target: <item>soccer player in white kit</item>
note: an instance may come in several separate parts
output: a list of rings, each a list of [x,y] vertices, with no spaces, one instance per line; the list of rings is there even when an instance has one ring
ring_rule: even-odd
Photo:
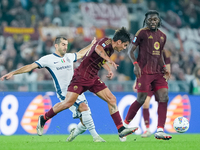
[[[96,39],[93,40],[91,44],[86,47],[75,53],[67,53],[67,49],[68,43],[67,39],[64,37],[57,37],[55,40],[55,49],[56,47],[55,53],[47,55],[42,57],[38,60],[31,64],[22,67],[3,76],[2,75],[1,79],[3,82],[4,78],[9,79],[14,75],[29,72],[34,69],[37,68],[46,68],[50,73],[53,79],[55,89],[56,89],[57,96],[61,102],[65,99],[65,96],[67,92],[68,86],[69,85],[71,80],[74,73],[74,70],[73,63],[84,56],[87,51],[91,48],[96,41]],[[95,129],[95,126],[93,120],[91,116],[91,112],[84,94],[80,94],[75,103],[70,108],[73,114],[73,118],[79,118],[80,122],[77,126],[77,127],[72,129],[70,135],[67,139],[66,141],[70,142],[74,140],[77,135],[81,134],[87,130],[87,128],[93,137],[93,141],[96,142],[105,142],[105,140],[101,138],[98,134]],[[37,127],[37,132],[40,137],[43,133],[43,128],[44,127],[40,128]],[[40,116],[38,120],[38,122],[40,122],[41,116]]]

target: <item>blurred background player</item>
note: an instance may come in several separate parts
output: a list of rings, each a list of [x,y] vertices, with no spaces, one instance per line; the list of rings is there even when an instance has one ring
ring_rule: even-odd
[[[68,88],[68,91],[64,101],[61,102],[54,105],[49,111],[45,113],[45,116],[41,115],[38,120],[38,127],[42,133],[45,122],[49,119],[53,117],[58,113],[72,106],[75,102],[78,96],[84,92],[88,90],[94,93],[102,99],[107,102],[110,114],[118,130],[119,137],[124,137],[134,132],[138,129],[137,127],[131,128],[125,128],[120,115],[118,109],[116,102],[116,98],[107,87],[104,82],[102,82],[98,75],[98,73],[102,66],[108,71],[108,78],[112,79],[113,73],[110,68],[106,62],[110,63],[117,70],[117,64],[109,58],[115,51],[119,52],[123,50],[127,47],[130,42],[130,35],[124,27],[117,30],[116,31],[112,39],[110,38],[103,38],[96,42],[91,49],[87,52],[82,61],[79,67],[75,70],[74,75]]]
[[[65,94],[66,96],[68,86],[72,78],[74,71],[73,62],[77,62],[77,59],[81,59],[85,54],[93,45],[96,41],[96,39],[94,39],[92,43],[88,46],[75,53],[67,53],[68,44],[68,40],[64,37],[60,36],[61,37],[56,37],[55,42],[55,53],[44,56],[40,58],[40,59],[33,63],[22,67],[1,77],[2,82],[4,78],[9,79],[14,75],[29,72],[36,68],[46,68],[50,73],[52,77],[54,82],[54,86],[56,90],[57,96],[61,102],[65,99]],[[105,140],[101,138],[98,134],[95,129],[95,126],[93,120],[91,116],[91,112],[84,94],[80,94],[77,98],[75,103],[69,108],[72,112],[73,114],[73,118],[79,118],[81,122],[77,125],[77,127],[72,129],[70,136],[66,140],[70,142],[74,140],[77,135],[81,134],[88,129],[91,134],[93,137],[93,141],[96,142],[105,142]],[[37,127],[37,133],[41,136],[43,132],[43,128],[39,130]]]
[[[168,98],[169,100],[168,93],[168,85],[167,81],[170,76],[170,74],[166,67],[163,56],[163,52],[164,46],[166,42],[166,35],[158,29],[161,24],[161,19],[158,12],[154,10],[149,10],[145,15],[143,26],[146,25],[147,27],[141,29],[136,33],[135,37],[132,42],[132,44],[128,52],[129,56],[132,61],[134,65],[134,72],[137,78],[136,85],[137,93],[137,101],[133,102],[129,109],[126,117],[124,121],[125,126],[129,124],[135,116],[139,109],[144,103],[148,94],[149,90],[153,90],[155,93],[155,95],[158,99],[158,122],[157,131],[154,136],[158,139],[168,140],[172,138],[172,136],[164,133],[164,127],[166,119],[167,108]],[[134,55],[134,51],[136,50],[137,46],[139,46],[139,52],[137,60]]]

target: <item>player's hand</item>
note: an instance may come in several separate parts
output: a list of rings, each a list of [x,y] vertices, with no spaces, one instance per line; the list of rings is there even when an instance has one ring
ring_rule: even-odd
[[[163,68],[163,73],[166,75],[164,76],[167,81],[168,81],[171,75],[169,71],[168,71],[166,67]]]
[[[106,74],[106,76],[107,78],[111,80],[112,79],[114,75],[112,71],[109,71],[107,76]]]
[[[119,65],[117,65],[114,61],[111,60],[107,62],[110,63],[116,70]]]
[[[4,79],[5,77],[5,79],[9,79],[14,75],[11,73],[9,73],[5,75],[0,78],[2,82]]]
[[[95,44],[97,40],[96,41],[96,37],[94,37],[91,43],[93,46]]]
[[[138,79],[139,78],[141,77],[141,70],[138,64],[135,64],[134,67],[134,73]]]

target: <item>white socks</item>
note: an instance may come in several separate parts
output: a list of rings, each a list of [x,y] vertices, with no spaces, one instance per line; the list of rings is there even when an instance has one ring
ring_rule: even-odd
[[[90,113],[89,109],[88,111],[85,111],[81,112],[82,116],[82,119],[83,123],[89,131],[90,133],[93,137],[93,138],[99,136],[95,129],[95,126],[92,118],[90,114]]]
[[[164,132],[163,128],[157,128],[157,132]]]
[[[87,128],[83,125],[82,124],[80,121],[76,128],[74,132],[74,135],[75,137],[79,135],[80,134],[81,134],[87,130]]]

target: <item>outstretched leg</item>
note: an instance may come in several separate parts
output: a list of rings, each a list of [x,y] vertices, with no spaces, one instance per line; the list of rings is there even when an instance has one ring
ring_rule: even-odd
[[[67,109],[73,105],[79,95],[79,94],[71,92],[68,92],[64,101],[58,103],[53,106],[49,111],[44,114],[46,115],[40,115],[38,119],[38,123],[36,128],[37,132],[37,133],[40,137],[43,133],[43,129],[46,121],[50,119],[56,115],[58,113],[66,109]]]
[[[134,132],[138,129],[137,127],[131,128],[125,128],[123,125],[123,123],[117,107],[116,100],[116,98],[111,92],[108,88],[106,88],[96,93],[98,97],[99,96],[102,99],[107,102],[110,114],[118,130],[119,137],[124,137],[128,135],[133,133]]]
[[[138,96],[136,101],[132,103],[129,109],[125,119],[124,122],[128,125],[132,120],[135,116],[140,107],[142,106],[145,101],[146,97],[147,97],[147,93],[139,92],[138,91]]]

